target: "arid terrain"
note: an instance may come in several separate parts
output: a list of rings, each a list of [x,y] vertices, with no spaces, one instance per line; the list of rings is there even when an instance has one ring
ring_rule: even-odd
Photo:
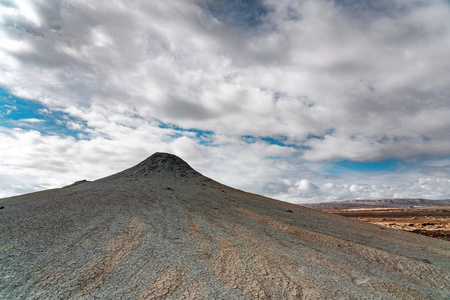
[[[422,299],[450,299],[450,245],[448,241],[384,227],[248,193],[225,186],[196,172],[185,162],[172,154],[156,153],[137,165],[117,174],[91,182],[81,181],[69,186],[0,200],[0,255],[0,299]]]
[[[430,206],[428,207],[396,208],[373,208],[351,209],[340,209],[324,210],[324,211],[343,216],[352,218],[386,227],[408,231],[450,241],[450,206]]]
[[[336,202],[305,204],[305,206],[312,208],[339,215],[352,218],[386,227],[408,231],[450,241],[450,200],[408,199],[383,199],[381,200],[351,200]]]
[[[312,203],[308,204],[304,204],[304,206],[317,209],[324,210],[336,210],[351,209],[392,208],[411,208],[420,207],[443,206],[450,206],[450,199],[442,200],[419,199],[415,199],[393,198],[394,199],[370,200],[348,200],[336,202]]]

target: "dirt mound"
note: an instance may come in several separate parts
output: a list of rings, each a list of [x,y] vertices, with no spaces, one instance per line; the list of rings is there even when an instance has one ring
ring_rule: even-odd
[[[180,158],[166,153],[157,153],[134,167],[112,176],[88,183],[9,198],[0,199],[0,232],[0,299],[448,299],[450,294],[450,243],[412,233],[390,229],[240,191],[220,184],[199,174]]]
[[[201,174],[197,172],[187,163],[183,160],[177,156],[172,154],[167,153],[157,152],[152,155],[140,163],[133,167],[124,171],[114,175],[115,177],[134,178],[154,176],[186,177],[195,176],[201,176]]]

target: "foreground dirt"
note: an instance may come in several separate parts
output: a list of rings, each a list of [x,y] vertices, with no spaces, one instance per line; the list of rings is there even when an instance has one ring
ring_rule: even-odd
[[[440,206],[438,207],[425,207],[403,208],[386,208],[340,209],[324,210],[324,211],[343,216],[386,227],[408,231],[444,240],[450,241],[450,206]]]
[[[124,172],[93,182],[86,182],[65,188],[36,193],[0,200],[0,249],[0,299],[355,299],[450,299],[450,242],[383,227],[247,193],[224,186],[199,174],[172,156],[159,154]]]

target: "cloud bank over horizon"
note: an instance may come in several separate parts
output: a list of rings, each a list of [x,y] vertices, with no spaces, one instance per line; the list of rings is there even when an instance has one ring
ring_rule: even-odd
[[[282,0],[220,1],[202,0],[155,3],[144,1],[23,1],[0,3],[0,154],[0,197],[65,185],[80,179],[96,179],[131,166],[157,151],[171,152],[180,156],[204,174],[232,186],[295,203],[367,198],[372,199],[398,197],[450,198],[450,51],[450,5],[448,1],[348,1],[336,0],[298,1]]]

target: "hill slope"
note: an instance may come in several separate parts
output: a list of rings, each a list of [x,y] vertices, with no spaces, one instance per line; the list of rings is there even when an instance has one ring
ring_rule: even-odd
[[[178,157],[163,153],[156,153],[135,167],[97,181],[0,200],[0,251],[0,299],[48,298],[81,299],[306,299],[448,299],[450,290],[450,243],[413,234],[389,229],[236,190],[220,184],[199,174]]]

